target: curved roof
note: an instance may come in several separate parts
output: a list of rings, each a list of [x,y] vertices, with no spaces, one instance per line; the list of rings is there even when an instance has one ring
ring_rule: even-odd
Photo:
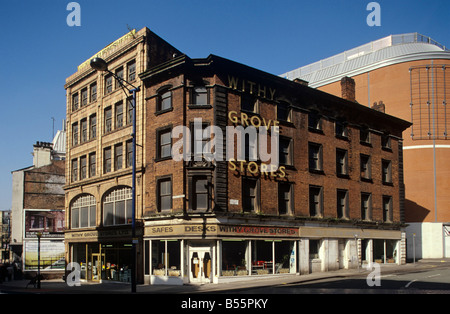
[[[392,35],[369,43],[308,65],[299,68],[280,75],[285,78],[292,80],[298,78],[307,81],[311,87],[318,87],[339,80],[345,76],[353,76],[386,66],[403,62],[435,58],[446,59],[450,59],[450,50],[428,37],[415,33],[410,34]]]

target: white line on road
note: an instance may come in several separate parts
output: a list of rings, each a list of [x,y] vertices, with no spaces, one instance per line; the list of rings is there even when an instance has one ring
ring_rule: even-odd
[[[407,288],[414,282],[418,280],[416,279],[413,280],[409,282],[405,285],[405,288]]]

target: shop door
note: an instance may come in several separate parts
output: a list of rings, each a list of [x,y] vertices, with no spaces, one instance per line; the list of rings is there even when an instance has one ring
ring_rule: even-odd
[[[192,248],[190,252],[190,283],[210,283],[211,281],[212,260],[211,256],[211,252],[210,248]]]
[[[91,280],[94,281],[100,281],[102,278],[102,274],[104,263],[105,255],[103,254],[92,254],[92,259],[91,263],[92,267],[91,272],[92,270],[92,275]]]

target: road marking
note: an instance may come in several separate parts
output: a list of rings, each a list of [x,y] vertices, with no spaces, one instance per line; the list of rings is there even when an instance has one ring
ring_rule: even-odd
[[[429,278],[441,276],[441,274],[437,274],[435,275],[431,275],[426,278]]]
[[[418,280],[416,279],[413,280],[409,282],[405,285],[405,288],[407,288],[414,282]]]

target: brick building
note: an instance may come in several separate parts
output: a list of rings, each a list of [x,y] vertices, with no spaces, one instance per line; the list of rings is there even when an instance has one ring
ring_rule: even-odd
[[[190,59],[145,28],[130,37],[120,39],[97,54],[106,60],[110,71],[129,76],[128,65],[135,60],[134,83],[141,88],[137,102],[137,151],[136,214],[138,230],[138,281],[148,283],[205,283],[247,278],[265,274],[290,273],[296,274],[356,267],[360,263],[373,261],[403,263],[405,259],[402,162],[402,133],[409,123],[381,112],[305,86],[301,81],[293,82],[214,55],[201,59]],[[120,112],[125,117],[127,99],[106,75],[84,67],[66,80],[67,99],[68,149],[66,173],[66,253],[69,261],[80,262],[83,278],[90,280],[128,280],[131,237],[129,214],[131,175],[127,145],[132,127],[124,122],[120,125]],[[95,138],[91,137],[91,118],[96,115]],[[345,80],[351,97],[353,80]],[[91,99],[93,84],[97,84],[95,101]],[[269,154],[274,147],[279,148],[279,154]],[[235,133],[244,130],[243,138]],[[206,149],[211,143],[214,149]]]
[[[33,146],[33,165],[23,169],[12,171],[12,194],[10,247],[11,251],[11,262],[17,262],[22,266],[22,270],[33,272],[37,271],[38,261],[37,233],[41,233],[41,265],[43,273],[47,276],[55,276],[60,277],[64,271],[64,219],[65,215],[64,206],[64,200],[65,162],[64,158],[65,148],[65,132],[59,130],[52,143],[38,142]]]
[[[449,72],[450,50],[429,37],[416,33],[408,33],[388,36],[291,71],[281,75],[291,80],[297,78],[309,81],[309,86],[337,96],[342,96],[341,82],[342,76],[350,76],[355,82],[355,100],[362,105],[369,107],[377,106],[389,114],[409,121],[413,124],[403,132],[404,144],[405,216],[405,222],[409,225],[407,229],[408,257],[412,259],[415,252],[415,258],[437,258],[450,257],[450,203],[448,179],[450,175],[448,135],[448,124],[450,114],[446,107],[450,93],[450,77]]]
[[[243,276],[284,273],[302,273],[357,267],[357,263],[373,261],[403,263],[405,259],[402,162],[402,132],[409,123],[350,101],[307,87],[300,81],[294,82],[212,55],[205,59],[192,59],[183,55],[140,74],[145,85],[147,114],[145,152],[147,157],[143,216],[144,226],[144,272],[146,283],[219,282]],[[217,126],[225,135],[227,126],[260,127],[279,126],[279,168],[273,169],[259,158],[258,145],[246,141],[244,158],[233,157],[222,161],[199,158],[193,148],[198,141],[205,145],[212,137],[207,126]],[[178,152],[181,142],[183,151],[191,144],[191,150],[182,161],[177,161],[169,154],[171,146]],[[221,142],[224,152],[229,153],[231,138],[217,138],[215,150]],[[344,84],[350,92],[349,97],[354,99],[354,81],[347,79]],[[196,124],[206,138],[194,137]],[[179,126],[185,126],[184,133],[179,132]],[[231,150],[237,150],[237,140]]]

